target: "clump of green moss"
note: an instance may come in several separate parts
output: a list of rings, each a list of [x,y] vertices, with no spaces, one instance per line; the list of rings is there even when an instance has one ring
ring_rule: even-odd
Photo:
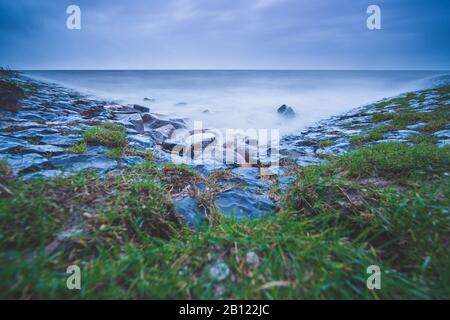
[[[357,135],[351,137],[350,139],[350,143],[354,146],[360,146],[366,143],[382,140],[384,137],[385,133],[389,132],[393,128],[389,125],[386,125],[382,126],[376,127],[370,130],[365,134]]]
[[[333,145],[334,143],[334,141],[330,139],[324,139],[319,142],[318,146],[324,148],[322,147],[327,147]]]
[[[78,154],[82,154],[86,152],[87,148],[87,144],[85,141],[81,141],[71,146],[68,151],[71,153]]]
[[[125,130],[123,126],[111,123],[106,123],[98,126],[91,127],[85,131],[84,135],[84,139],[88,144],[101,145],[109,147],[124,147],[127,142]]]

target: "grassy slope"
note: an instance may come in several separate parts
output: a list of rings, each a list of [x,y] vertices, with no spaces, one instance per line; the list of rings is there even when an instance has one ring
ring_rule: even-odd
[[[396,144],[384,144],[366,148],[318,167],[310,167],[300,173],[285,199],[284,209],[273,219],[235,222],[223,220],[197,232],[185,229],[172,214],[173,208],[155,171],[149,163],[134,169],[124,175],[102,181],[93,175],[85,174],[53,181],[35,181],[27,184],[2,177],[15,197],[0,199],[1,225],[1,277],[0,290],[2,297],[39,298],[139,298],[212,298],[218,284],[210,279],[207,269],[216,261],[224,260],[231,269],[231,276],[220,284],[225,290],[224,297],[233,298],[448,298],[449,236],[449,149],[425,145],[414,147]],[[50,254],[45,248],[76,206],[83,206],[82,220],[89,232],[61,245],[63,249]],[[65,287],[65,268],[71,264],[79,264],[82,269],[82,292],[69,291]],[[378,263],[382,268],[382,291],[370,291],[365,288],[366,267]],[[260,266],[246,264],[245,256],[248,251],[256,252],[260,261]]]
[[[171,174],[169,170],[187,170],[173,166],[160,170],[149,161],[120,175],[100,179],[92,174],[82,173],[72,177],[53,180],[37,180],[27,183],[12,179],[5,164],[0,166],[0,181],[13,195],[3,191],[0,200],[0,298],[300,298],[449,298],[449,276],[450,256],[448,251],[450,224],[448,211],[450,195],[449,181],[450,147],[438,148],[427,138],[415,147],[389,143],[366,147],[322,165],[297,171],[297,178],[282,201],[282,210],[271,219],[240,221],[211,219],[211,224],[202,230],[194,232],[184,227],[173,214],[173,206],[168,196],[174,185],[167,177],[180,175]],[[82,268],[82,291],[69,291],[66,287],[66,267],[76,263]],[[380,265],[382,273],[382,290],[371,291],[366,288],[366,267],[375,264]],[[86,232],[66,241],[55,241],[55,234],[70,227],[69,221],[74,219],[83,224]],[[230,268],[230,275],[222,283],[211,279],[208,269],[217,261],[224,261]],[[260,264],[250,264],[246,259],[247,252],[256,252]]]

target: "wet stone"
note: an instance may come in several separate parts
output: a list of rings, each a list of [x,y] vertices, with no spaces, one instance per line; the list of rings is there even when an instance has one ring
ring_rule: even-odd
[[[297,158],[296,162],[299,166],[303,167],[312,165],[316,165],[322,162],[324,160],[314,157],[308,156],[305,156]]]
[[[215,198],[215,204],[221,213],[229,217],[234,217],[237,219],[262,217],[278,208],[271,200],[253,195],[254,194],[237,189],[232,190],[220,193]]]
[[[25,181],[28,180],[40,178],[51,178],[56,177],[62,175],[62,171],[58,170],[42,170],[44,171],[40,171],[33,173],[28,174],[21,177],[21,179]]]
[[[142,157],[136,156],[126,156],[121,159],[122,163],[122,165],[130,167],[143,163],[145,161]]]
[[[82,137],[78,136],[70,135],[66,136],[60,135],[49,135],[41,138],[40,142],[42,143],[54,145],[63,147],[67,147],[75,144],[83,140]]]
[[[247,168],[239,167],[231,170],[231,171],[235,181],[240,181],[244,182],[247,186],[247,190],[254,192],[258,190],[267,190],[270,188],[270,184],[266,181],[259,179],[259,175],[260,171],[259,168]]]
[[[189,226],[193,227],[197,227],[202,225],[207,222],[205,210],[201,206],[199,201],[191,197],[184,197],[180,198],[177,198],[173,200],[175,207],[175,213],[179,216],[183,218]]]
[[[110,170],[114,169],[117,165],[116,161],[106,156],[102,155],[94,155],[83,154],[79,155],[64,155],[52,157],[49,160],[53,166],[62,170],[66,172],[75,172],[83,170],[88,169],[96,171],[100,173],[105,173]]]
[[[12,149],[19,148],[23,148],[28,146],[29,144],[28,142],[24,140],[11,137],[4,136],[0,136],[0,152],[4,152]]]
[[[435,136],[442,139],[449,139],[450,137],[450,130],[440,130],[442,131],[438,131],[433,134]]]
[[[47,159],[38,154],[30,153],[31,154],[16,155],[0,154],[0,160],[6,160],[11,168],[12,168],[15,174],[18,174],[24,171],[34,169],[41,169],[48,161]]]
[[[407,129],[414,130],[420,130],[425,128],[427,124],[423,122],[420,122],[412,125],[408,125],[407,128]]]

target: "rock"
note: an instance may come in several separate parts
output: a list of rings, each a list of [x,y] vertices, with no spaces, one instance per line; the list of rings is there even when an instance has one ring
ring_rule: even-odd
[[[423,122],[420,122],[412,125],[408,125],[407,128],[407,129],[414,130],[420,130],[425,128],[427,124]]]
[[[53,166],[61,169],[66,172],[75,172],[83,170],[88,169],[94,170],[100,173],[105,173],[110,170],[114,169],[117,165],[116,161],[104,155],[97,155],[81,154],[79,155],[64,155],[51,157],[49,160]]]
[[[49,135],[58,133],[59,131],[55,129],[51,128],[30,128],[24,130],[13,132],[13,136],[17,138],[29,138],[44,137]]]
[[[318,155],[334,155],[334,156],[338,155],[342,155],[347,152],[350,146],[350,142],[340,142],[342,143],[337,143],[331,146],[321,148],[317,149],[315,153]]]
[[[250,193],[237,189],[232,189],[232,190],[220,193],[215,198],[215,205],[217,206],[221,213],[227,216],[234,216],[236,219],[261,217],[276,209],[275,204],[271,200],[253,195]]]
[[[251,167],[248,168],[244,167],[239,167],[231,170],[232,174],[235,178],[232,180],[237,181],[241,181],[246,184],[249,191],[255,192],[259,190],[266,190],[270,189],[270,185],[267,181],[261,180],[258,176],[260,172],[260,169]]]
[[[151,129],[155,129],[166,125],[171,124],[177,129],[185,128],[186,125],[182,119],[171,119],[167,117],[154,115],[155,114],[146,113],[142,115],[142,118],[145,124],[146,131],[150,131]]]
[[[15,138],[4,136],[0,136],[0,152],[4,152],[12,149],[19,148],[23,148],[27,147],[30,143],[27,142],[27,141]]]
[[[214,142],[216,137],[215,134],[206,132],[207,133],[199,133],[186,137],[184,141],[184,144],[189,147],[189,149],[191,152],[191,157],[196,159],[197,155],[201,155],[204,149],[213,142]]]
[[[49,161],[47,159],[38,154],[30,153],[31,154],[18,155],[0,154],[0,160],[6,160],[11,168],[12,168],[15,174],[17,174],[30,169],[41,169],[43,165]]]
[[[42,170],[44,171],[40,171],[33,173],[28,174],[21,177],[21,179],[25,181],[27,180],[39,178],[49,178],[56,177],[62,175],[62,171],[58,170]]]
[[[206,177],[213,173],[213,172],[217,170],[226,169],[227,167],[223,162],[211,161],[206,160],[201,162],[203,163],[194,165],[194,169],[198,171],[201,175]]]
[[[138,134],[136,135],[130,135],[128,136],[128,140],[131,146],[136,147],[144,148],[144,149],[152,147],[156,144],[155,143],[151,136],[148,134]]]
[[[144,124],[143,119],[140,114],[136,113],[132,114],[120,114],[114,113],[117,118],[119,123],[120,123],[126,126],[126,127],[130,127],[134,129],[140,133],[144,133]]]
[[[170,137],[174,130],[176,130],[174,126],[172,124],[168,124],[154,130],[154,131],[159,132],[164,139],[170,138]]]
[[[277,113],[282,116],[287,118],[291,118],[295,117],[295,112],[292,108],[285,105],[282,105],[282,106],[278,108]]]
[[[206,109],[201,112],[204,114],[206,114],[210,112],[210,110],[208,109]]]
[[[185,102],[179,102],[174,104],[176,106],[185,106],[189,103]]]
[[[384,139],[397,140],[403,140],[408,138],[411,136],[421,134],[417,131],[413,130],[397,130],[399,131],[389,132],[384,135]]]
[[[433,134],[435,136],[439,138],[444,139],[444,138],[449,139],[450,137],[450,130],[440,130],[442,131],[438,131]]]
[[[49,135],[41,138],[40,142],[42,143],[65,147],[73,145],[83,140],[82,137],[78,136],[70,135],[72,136],[54,135]]]
[[[18,111],[19,109],[21,100],[25,97],[25,95],[22,89],[11,83],[4,81],[0,81],[0,110],[11,111]]]
[[[251,251],[246,254],[246,258],[245,259],[247,264],[252,266],[255,267],[259,266],[260,262],[258,255],[255,252]]]
[[[170,139],[166,139],[161,145],[162,149],[170,152],[177,146],[179,146],[180,149],[180,151],[183,146],[178,140]]]
[[[440,147],[442,147],[450,145],[450,139],[446,139],[444,140],[440,140],[437,142],[437,146]]]
[[[29,144],[26,148],[26,150],[28,150],[40,153],[61,153],[65,152],[65,149],[62,148],[57,146],[51,145],[37,145]]]
[[[226,279],[229,276],[230,272],[228,265],[223,262],[218,262],[216,263],[210,267],[209,272],[210,277],[214,280],[218,281],[222,281]]]
[[[133,107],[135,109],[141,112],[147,113],[150,112],[150,108],[143,106],[135,104]]]
[[[142,163],[146,161],[141,157],[137,156],[126,156],[121,159],[121,160],[124,166],[126,166],[131,167]]]
[[[315,157],[309,156],[305,156],[297,158],[296,162],[299,166],[303,167],[307,166],[314,165],[321,163],[323,160],[320,159]]]
[[[202,208],[199,201],[191,197],[183,197],[181,198],[177,198],[173,200],[175,207],[175,213],[179,216],[183,218],[191,227],[197,227],[206,224],[206,214],[205,209]]]
[[[152,102],[156,101],[156,99],[149,97],[144,97],[143,100],[146,101]]]

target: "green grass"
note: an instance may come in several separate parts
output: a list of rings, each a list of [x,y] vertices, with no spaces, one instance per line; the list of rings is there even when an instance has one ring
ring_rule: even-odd
[[[81,141],[81,142],[75,144],[68,149],[68,152],[76,154],[82,154],[86,152],[87,148],[87,144],[85,141]]]
[[[123,126],[111,123],[105,123],[98,126],[91,127],[85,131],[84,135],[84,139],[88,144],[101,145],[114,148],[117,147],[124,147],[127,142],[125,130]]]
[[[370,130],[365,134],[353,136],[350,139],[350,143],[355,146],[360,146],[367,143],[376,141],[381,140],[384,138],[385,133],[386,133],[392,130],[392,127],[388,125],[382,125],[384,126],[379,126],[374,128]]]
[[[238,222],[220,217],[202,230],[194,232],[179,223],[168,195],[177,184],[172,180],[179,176],[179,183],[197,179],[189,168],[171,165],[159,169],[150,161],[120,174],[101,179],[94,174],[82,173],[75,176],[50,180],[36,180],[26,183],[5,176],[2,181],[15,195],[11,198],[0,198],[0,298],[202,298],[280,299],[293,298],[330,299],[374,299],[385,298],[424,299],[449,299],[450,256],[448,250],[450,225],[448,212],[450,195],[448,172],[450,149],[423,144],[414,147],[387,143],[363,148],[356,152],[337,158],[319,166],[308,167],[298,173],[297,179],[285,195],[280,212],[270,219],[258,219]],[[77,215],[84,225],[85,232],[61,243],[58,250],[50,253],[45,249],[59,231],[64,230],[71,215]],[[67,291],[65,269],[72,264],[80,265],[82,272],[82,291]],[[374,292],[366,288],[367,266],[377,264],[382,269],[382,289]],[[231,273],[223,282],[212,279],[209,274],[210,267],[217,261],[226,262]],[[248,252],[257,253],[259,265],[248,264],[245,257]],[[218,287],[224,291],[223,295],[217,296]]]
[[[330,146],[334,144],[334,141],[330,139],[324,139],[319,142],[318,146],[321,147],[321,148]]]
[[[116,159],[120,159],[123,155],[123,149],[120,147],[117,147],[110,149],[105,153],[112,158]]]

